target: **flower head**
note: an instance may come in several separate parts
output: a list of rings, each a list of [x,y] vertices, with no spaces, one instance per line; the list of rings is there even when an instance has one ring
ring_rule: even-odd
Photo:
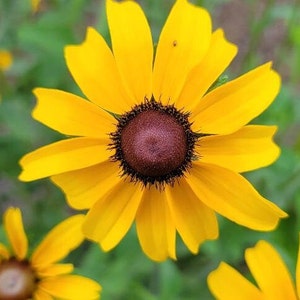
[[[10,249],[0,242],[0,299],[14,300],[31,299],[35,300],[44,299],[49,299],[80,300],[84,299],[91,300],[99,299],[99,294],[101,287],[93,280],[77,275],[70,274],[73,270],[73,265],[65,263],[62,264],[57,262],[68,256],[69,252],[79,246],[84,238],[80,228],[85,217],[81,214],[70,217],[53,228],[28,258],[28,241],[23,226],[21,212],[18,208],[11,207],[7,209],[4,215],[4,226],[10,245]]]
[[[245,249],[245,260],[258,286],[258,287],[249,281],[236,270],[228,264],[221,262],[218,268],[208,275],[208,284],[211,291],[216,298],[220,300],[230,300],[234,299],[249,300],[255,299],[260,300],[268,299],[271,300],[296,300],[300,298],[300,251],[298,251],[298,259],[296,271],[296,289],[290,274],[284,262],[272,245],[265,241],[261,240],[252,248]]]
[[[0,71],[3,70],[7,70],[11,65],[13,61],[13,59],[12,55],[9,51],[1,49],[0,50]]]
[[[112,51],[94,28],[88,28],[85,42],[80,45],[66,47],[65,56],[68,67],[78,85],[89,100],[59,90],[40,88],[33,90],[39,102],[33,112],[33,117],[48,126],[62,133],[73,137],[48,145],[28,154],[21,159],[23,171],[19,178],[25,182],[49,176],[65,192],[69,204],[76,209],[89,209],[83,225],[84,234],[90,239],[98,242],[106,252],[118,244],[135,220],[139,241],[144,251],[152,260],[161,261],[169,257],[176,259],[175,246],[176,231],[192,253],[197,253],[201,243],[207,239],[215,239],[218,235],[216,212],[239,224],[257,230],[272,230],[286,214],[275,205],[261,196],[240,173],[269,165],[279,156],[279,149],[272,140],[276,126],[245,125],[270,105],[279,91],[280,79],[269,62],[230,82],[208,92],[210,88],[236,55],[237,47],[226,40],[221,29],[212,32],[210,16],[207,11],[184,0],[176,1],[162,30],[154,57],[152,37],[147,21],[139,5],[133,1],[118,2],[106,0],[108,22],[112,43]]]
[[[38,11],[39,9],[41,4],[41,0],[31,0],[31,9],[33,13],[39,12]]]

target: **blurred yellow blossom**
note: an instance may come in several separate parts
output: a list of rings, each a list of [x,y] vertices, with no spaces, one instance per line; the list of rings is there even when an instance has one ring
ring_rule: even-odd
[[[19,299],[48,300],[54,299],[71,300],[98,300],[101,286],[93,280],[77,275],[70,274],[73,270],[73,265],[68,263],[57,263],[66,257],[69,253],[80,245],[84,239],[81,229],[84,216],[79,214],[68,218],[53,228],[36,248],[28,258],[28,241],[23,226],[21,211],[17,208],[9,207],[4,215],[4,227],[10,244],[10,248],[0,242],[0,299]]]

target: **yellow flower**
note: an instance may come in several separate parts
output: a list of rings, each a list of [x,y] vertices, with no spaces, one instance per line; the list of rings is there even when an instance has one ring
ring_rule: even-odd
[[[20,162],[23,169],[19,179],[29,181],[50,176],[55,183],[63,189],[70,205],[76,209],[89,209],[83,227],[84,233],[89,239],[99,242],[103,250],[108,251],[117,245],[135,221],[138,236],[142,249],[152,260],[161,261],[169,257],[176,259],[175,240],[176,230],[192,253],[197,253],[201,243],[207,239],[216,239],[218,235],[216,212],[239,224],[256,230],[271,231],[286,214],[275,205],[261,196],[239,173],[259,168],[270,164],[279,156],[279,149],[272,140],[277,126],[245,125],[269,106],[279,91],[280,79],[277,73],[271,69],[271,63],[267,63],[232,81],[207,93],[209,89],[235,56],[237,48],[226,40],[221,29],[211,32],[211,21],[208,12],[183,0],[177,0],[162,30],[153,62],[154,51],[150,29],[140,6],[134,1],[119,2],[106,0],[107,14],[112,44],[112,52],[101,36],[92,28],[88,28],[86,40],[80,45],[66,47],[65,54],[67,65],[76,82],[90,101],[60,90],[40,88],[33,90],[39,102],[33,112],[33,117],[51,128],[72,137],[41,148],[23,157]]]
[[[208,275],[208,284],[211,291],[216,298],[220,300],[230,300],[234,299],[247,300],[267,300],[296,300],[300,298],[300,251],[298,251],[298,260],[296,270],[296,289],[290,274],[284,262],[272,245],[265,241],[261,240],[252,248],[245,249],[245,260],[258,286],[257,287],[245,278],[236,270],[229,265],[223,262],[220,263],[219,267]]]
[[[0,49],[0,70],[7,70],[11,65],[13,60],[12,56],[10,52],[6,50]]]
[[[41,2],[41,0],[31,0],[31,8],[33,13],[36,13],[39,9]]]
[[[84,216],[80,214],[70,217],[53,228],[28,258],[28,241],[23,226],[21,212],[18,208],[11,207],[7,209],[4,215],[4,227],[11,246],[11,250],[0,242],[0,299],[12,299],[16,300],[20,299],[47,300],[55,299],[68,300],[80,300],[85,299],[90,300],[99,299],[99,293],[101,288],[94,280],[77,275],[68,274],[73,271],[73,265],[65,263],[61,264],[57,262],[68,256],[69,252],[79,246],[82,242],[84,238],[81,229]]]

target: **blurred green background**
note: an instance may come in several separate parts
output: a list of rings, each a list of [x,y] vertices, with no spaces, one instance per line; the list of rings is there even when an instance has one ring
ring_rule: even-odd
[[[243,1],[229,0],[199,0],[193,2],[207,8],[212,15],[214,28],[224,27],[227,38],[239,46],[239,54],[226,72],[231,79],[267,61],[273,60],[275,69],[282,75],[282,89],[276,100],[266,112],[252,123],[261,124],[276,124],[280,127],[276,139],[283,151],[278,161],[271,166],[245,175],[255,186],[262,195],[276,203],[290,214],[290,218],[283,220],[276,231],[269,233],[254,232],[236,225],[220,216],[220,236],[219,240],[204,243],[198,256],[191,255],[178,237],[178,260],[155,263],[149,260],[142,252],[138,244],[134,227],[117,248],[109,253],[102,253],[97,245],[85,242],[82,247],[73,252],[67,260],[75,263],[77,272],[95,279],[103,285],[102,299],[172,300],[181,299],[212,299],[207,287],[206,278],[209,272],[217,267],[221,260],[226,261],[248,276],[248,271],[244,261],[244,249],[252,246],[260,239],[265,239],[271,242],[282,255],[294,276],[298,245],[300,224],[300,31],[300,0],[248,0]],[[43,0],[37,13],[32,13],[29,0],[0,0],[0,49],[6,49],[12,52],[14,61],[10,69],[0,73],[0,91],[2,98],[0,109],[0,209],[1,215],[10,204],[22,208],[26,230],[33,247],[49,229],[74,211],[67,207],[63,194],[48,180],[42,180],[31,183],[23,183],[18,181],[17,177],[20,171],[18,161],[22,155],[38,147],[60,139],[60,135],[33,120],[30,115],[35,103],[31,90],[38,86],[61,89],[80,94],[64,63],[63,51],[64,45],[80,43],[84,39],[86,27],[90,25],[95,27],[109,40],[103,0]],[[155,42],[174,0],[144,0],[140,2],[145,11],[152,29]],[[2,228],[0,234],[1,241],[4,237]]]

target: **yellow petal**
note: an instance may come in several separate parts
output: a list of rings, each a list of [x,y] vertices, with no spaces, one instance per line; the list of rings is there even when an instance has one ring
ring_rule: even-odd
[[[39,278],[43,278],[48,277],[71,273],[73,270],[74,269],[73,264],[55,264],[51,265],[47,265],[46,267],[42,267],[38,269],[38,274]]]
[[[296,286],[298,297],[300,297],[300,244],[299,242],[298,253],[297,259],[296,272]],[[299,236],[299,241],[300,239],[300,234]]]
[[[11,65],[13,61],[13,59],[12,55],[9,51],[5,50],[1,50],[0,48],[0,70],[7,70]]]
[[[153,78],[153,90],[154,96],[157,101],[161,101],[165,104],[170,102],[175,103],[189,72],[195,66],[203,59],[209,47],[211,36],[211,22],[210,17],[207,11],[199,7],[193,5],[184,0],[177,0],[173,7],[160,35],[155,58]]]
[[[202,203],[198,197],[194,193],[184,179],[181,179],[180,182],[175,184],[174,187],[166,187],[167,198],[172,216],[177,230],[185,243],[192,253],[196,254],[198,252],[200,244],[207,239],[216,239],[218,235],[218,225],[215,214],[212,210]]]
[[[184,108],[185,111],[192,111],[199,101],[209,88],[218,78],[230,63],[237,53],[237,47],[229,42],[225,39],[223,30],[219,29],[213,33],[210,45],[206,55],[198,65],[192,69],[187,78],[180,94],[179,98],[176,102],[176,106],[180,108]]]
[[[45,237],[43,240],[34,251],[31,258],[32,263],[33,267],[38,269],[43,268],[66,257],[69,253],[81,244],[84,238],[81,227],[85,216],[80,214],[73,216],[68,218],[54,227]]]
[[[31,9],[33,13],[36,13],[39,9],[41,2],[41,0],[31,0]]]
[[[116,162],[106,161],[105,162],[86,168],[64,173],[51,177],[54,183],[58,185],[63,190],[66,195],[69,205],[75,209],[79,210],[84,209],[91,208],[96,201],[100,199],[120,181],[119,168]]]
[[[278,93],[280,86],[280,77],[275,71],[271,69],[271,63],[267,63],[253,70],[238,78],[215,89],[202,98],[197,107],[192,113],[191,119],[193,130],[209,134],[228,134],[236,131],[260,114],[271,104]]]
[[[141,103],[146,96],[149,100],[152,93],[152,73],[153,51],[153,46],[150,28],[143,12],[139,5],[133,1],[127,1],[119,2],[112,0],[106,0],[108,23],[111,37],[114,56],[119,70],[123,80],[134,102]]]
[[[209,288],[213,295],[219,300],[232,300],[236,299],[247,300],[261,300],[265,299],[260,290],[245,278],[237,271],[226,263],[221,262],[217,269],[211,272],[208,277],[207,280]]]
[[[29,181],[54,175],[91,166],[107,160],[111,153],[107,150],[109,142],[109,140],[89,138],[82,137],[84,138],[76,138],[63,140],[40,148],[32,152],[25,155],[20,161],[23,171],[18,178],[23,181]]]
[[[132,224],[136,215],[136,212],[140,203],[142,193],[141,192],[141,187],[131,182],[121,180],[114,188],[106,193],[90,210],[83,225],[83,231],[87,238],[99,242],[104,251],[108,251],[117,245],[127,232]]]
[[[136,219],[136,225],[138,236],[142,249],[149,257],[155,261],[162,261],[170,257],[176,260],[175,245],[175,238],[176,233],[174,221],[172,219],[165,192],[161,191],[154,187],[145,189],[140,207],[139,208]]]
[[[4,215],[4,227],[8,238],[13,250],[14,254],[17,258],[17,259],[22,260],[26,257],[28,249],[28,242],[26,234],[23,225],[21,212],[19,208],[10,207],[6,211]]]
[[[55,298],[67,300],[92,300],[99,299],[100,297],[101,286],[93,280],[81,276],[75,275],[64,275],[55,277],[43,279],[39,284],[39,288],[53,296]]]
[[[44,291],[40,288],[38,286],[37,290],[35,290],[33,298],[35,300],[54,300],[54,298],[50,295]]]
[[[33,117],[37,120],[51,128],[67,135],[83,136],[99,138],[107,138],[108,133],[115,131],[115,124],[116,122],[113,117],[92,103],[72,94],[58,90],[38,88],[33,91],[37,98],[38,102],[33,112]]]
[[[252,274],[263,293],[266,295],[267,299],[290,300],[294,300],[298,299],[296,295],[294,287],[291,276],[287,268],[282,259],[275,249],[271,245],[265,241],[260,240],[253,248],[248,248],[245,253],[245,258],[248,266]]]
[[[6,259],[5,260],[9,259],[10,255],[10,254],[7,248],[4,244],[0,243],[0,263],[2,259]]]
[[[277,129],[277,126],[259,126],[249,125],[251,126],[246,126],[234,133],[228,135],[212,136],[203,137],[199,141],[196,150],[200,157],[200,162],[215,164],[232,170],[236,172],[243,172],[252,170],[266,166],[274,162],[278,157],[280,153],[279,147],[274,143],[272,139]]]
[[[274,204],[261,196],[245,178],[238,174],[224,168],[213,165],[198,163],[193,164],[187,180],[196,195],[209,207],[225,217],[239,224],[255,230],[267,231],[275,229],[280,219],[288,215]]]
[[[124,89],[121,84],[121,79],[117,68],[116,63],[111,51],[102,36],[97,33],[93,28],[88,28],[86,39],[81,45],[73,46],[67,46],[65,49],[65,56],[68,67],[71,73],[78,85],[86,96],[92,101],[102,107],[112,112],[121,114],[131,108],[131,103]]]

